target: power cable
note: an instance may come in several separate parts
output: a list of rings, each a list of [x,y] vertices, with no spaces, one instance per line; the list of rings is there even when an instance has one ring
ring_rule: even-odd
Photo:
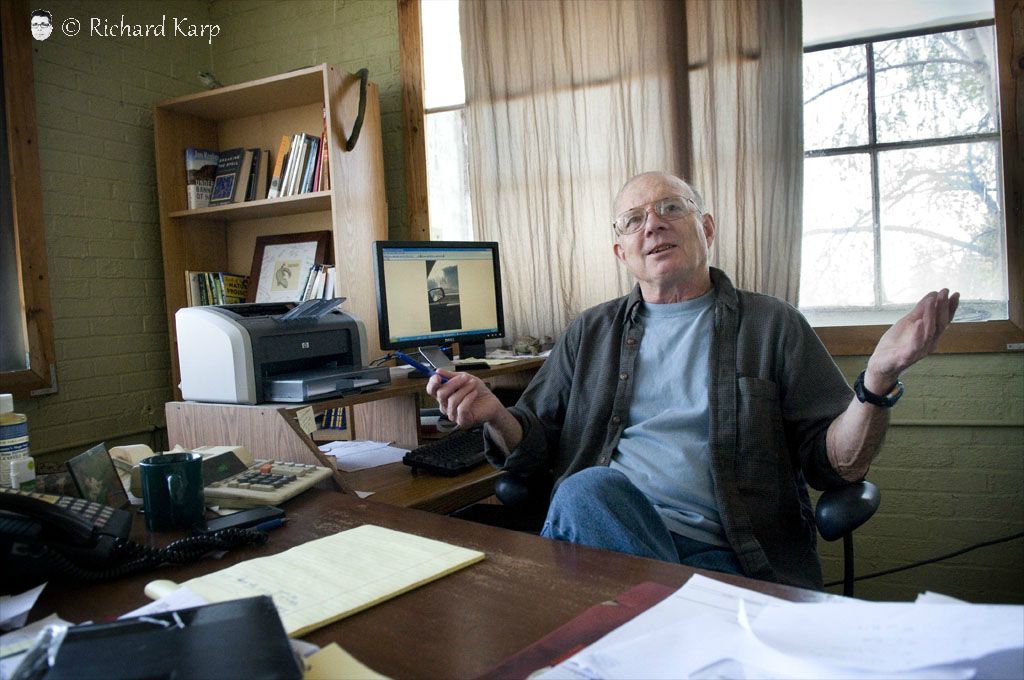
[[[1006,542],[1024,537],[1024,532],[1020,532],[1009,536],[980,543],[964,548],[948,554],[881,571],[870,573],[855,577],[853,581],[860,581],[891,574],[917,567],[924,566],[952,558],[977,549]],[[824,584],[825,587],[829,587],[843,584],[843,580],[829,582]]]

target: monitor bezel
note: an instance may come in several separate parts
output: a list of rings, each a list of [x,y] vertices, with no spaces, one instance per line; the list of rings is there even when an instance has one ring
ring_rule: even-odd
[[[505,329],[499,243],[494,241],[421,241],[388,240],[374,242],[374,272],[377,303],[377,315],[379,343],[382,350],[391,350],[430,345],[449,345],[454,342],[473,344],[481,344],[487,339],[505,338]],[[438,336],[434,338],[392,342],[389,337],[389,324],[387,314],[387,302],[383,276],[384,251],[389,248],[435,248],[439,250],[463,249],[470,250],[490,249],[492,258],[498,330],[490,332],[461,332]]]

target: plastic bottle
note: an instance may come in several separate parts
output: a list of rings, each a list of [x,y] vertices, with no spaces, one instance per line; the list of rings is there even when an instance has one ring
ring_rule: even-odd
[[[0,485],[6,488],[28,488],[34,486],[35,474],[34,465],[29,452],[29,443],[27,419],[26,415],[13,412],[13,396],[9,394],[0,394]]]

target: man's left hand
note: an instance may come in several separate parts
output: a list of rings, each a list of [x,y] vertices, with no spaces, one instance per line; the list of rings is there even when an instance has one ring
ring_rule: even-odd
[[[880,340],[868,362],[865,377],[865,387],[875,394],[883,394],[895,384],[902,372],[933,351],[940,337],[953,318],[959,303],[959,292],[950,295],[948,288],[928,293],[917,304],[914,309],[888,329]]]

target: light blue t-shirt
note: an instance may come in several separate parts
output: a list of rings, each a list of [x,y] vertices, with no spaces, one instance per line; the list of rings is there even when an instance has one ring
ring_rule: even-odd
[[[633,392],[628,421],[609,466],[623,473],[649,498],[672,532],[715,546],[728,546],[717,509],[709,457],[709,438],[710,420],[708,387],[709,345],[713,327],[715,293],[713,289],[701,297],[677,303],[659,304],[642,303],[644,330],[635,370]]]

